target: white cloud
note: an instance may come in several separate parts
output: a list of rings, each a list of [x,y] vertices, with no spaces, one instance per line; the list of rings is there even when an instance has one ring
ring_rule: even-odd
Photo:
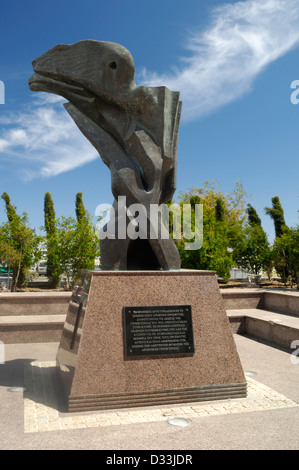
[[[7,148],[8,146],[9,148],[9,144],[7,140],[0,138],[0,153],[4,152]]]
[[[0,157],[11,163],[16,162],[23,179],[28,180],[38,177],[51,177],[66,172],[83,165],[99,157],[97,152],[80,132],[62,105],[64,100],[38,96],[33,102],[29,111],[19,113],[15,115],[6,117],[2,124],[4,124],[0,133]]]
[[[210,24],[204,31],[194,32],[189,36],[189,41],[187,45],[188,57],[182,58],[180,66],[173,72],[160,75],[143,70],[140,78],[143,84],[150,86],[159,86],[164,85],[173,90],[180,91],[183,102],[183,119],[192,120],[206,115],[238,98],[250,90],[255,78],[271,63],[299,44],[299,0],[249,0],[238,2],[234,4],[225,4],[214,8]]]

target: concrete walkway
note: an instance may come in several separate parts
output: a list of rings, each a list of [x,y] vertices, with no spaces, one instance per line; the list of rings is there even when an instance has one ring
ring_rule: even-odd
[[[234,335],[237,347],[248,382],[248,398],[230,400],[166,406],[70,414],[64,412],[54,371],[54,364],[58,343],[47,343],[9,344],[5,346],[5,364],[0,365],[0,398],[1,402],[0,415],[0,449],[90,449],[112,451],[128,450],[136,451],[183,451],[230,449],[299,449],[299,358],[295,351],[279,348],[244,336]],[[176,426],[169,424],[169,418],[185,418],[187,426]],[[20,387],[26,388],[23,392]]]

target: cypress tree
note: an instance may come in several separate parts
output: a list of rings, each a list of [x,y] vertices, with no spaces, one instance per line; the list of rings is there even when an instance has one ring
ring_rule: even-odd
[[[286,284],[289,273],[288,264],[289,266],[289,253],[287,249],[281,251],[280,249],[276,250],[276,247],[278,247],[280,238],[283,234],[287,232],[288,228],[285,223],[284,212],[282,207],[278,196],[272,197],[272,208],[265,208],[266,214],[270,215],[274,223],[275,232],[276,238],[274,245],[274,254],[276,251],[276,256],[274,260],[274,264],[276,271],[281,277],[284,283]]]
[[[225,216],[225,204],[223,199],[219,197],[219,198],[216,199],[215,209],[215,213],[216,221],[219,222],[224,222],[226,217]]]
[[[53,234],[56,232],[55,219],[55,214],[54,205],[51,194],[48,192],[45,193],[44,202],[44,212],[45,228],[48,236],[48,234]]]
[[[83,194],[82,192],[78,192],[76,195],[76,215],[78,223],[86,221],[86,213],[83,201]]]
[[[275,231],[276,238],[280,237],[283,233],[284,231],[287,227],[285,221],[283,208],[282,207],[278,196],[276,196],[272,198],[272,208],[265,208],[266,213],[268,216],[269,214],[272,219],[274,223]]]
[[[75,272],[78,274],[80,270],[85,269],[94,269],[94,265],[95,259],[99,250],[99,244],[97,239],[95,236],[94,229],[90,218],[88,213],[85,209],[83,201],[83,195],[81,191],[76,194],[76,214],[77,220],[75,233],[77,246],[76,249],[76,260],[73,266]]]
[[[60,270],[59,267],[59,260],[57,257],[57,233],[55,221],[55,212],[54,205],[51,194],[48,192],[46,192],[44,198],[44,215],[45,227],[47,239],[47,275],[53,288],[57,288],[59,281]]]
[[[249,225],[253,227],[254,226],[260,226],[261,228],[261,220],[256,211],[254,207],[250,204],[248,204],[246,211],[247,213]]]
[[[6,211],[8,219],[8,220],[10,223],[12,222],[14,217],[17,215],[15,209],[11,204],[9,195],[5,192],[4,191],[1,197],[5,202],[6,206]]]

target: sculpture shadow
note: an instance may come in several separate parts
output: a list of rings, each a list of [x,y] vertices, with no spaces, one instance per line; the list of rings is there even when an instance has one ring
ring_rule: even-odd
[[[56,372],[56,366],[38,367],[35,364],[36,359],[15,359],[6,362],[0,365],[0,386],[9,388],[18,387],[24,387],[23,397],[35,402],[54,409],[62,413],[67,411],[67,404],[63,395],[61,392],[60,384]]]
[[[25,380],[24,373],[25,367],[36,359],[13,359],[15,360],[6,361],[4,364],[0,364],[0,386],[11,388],[12,387],[25,387]]]

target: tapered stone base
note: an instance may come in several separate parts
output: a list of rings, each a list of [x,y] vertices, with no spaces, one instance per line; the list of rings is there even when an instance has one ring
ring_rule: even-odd
[[[209,271],[181,270],[177,271],[104,271],[86,272],[81,283],[83,293],[72,297],[69,307],[57,355],[57,368],[70,411],[96,410],[190,402],[242,397],[246,397],[246,381],[234,341],[216,278],[215,273]],[[124,306],[177,306],[179,305],[191,305],[193,330],[194,350],[193,354],[184,354],[160,356],[156,355],[128,358],[125,353]]]

